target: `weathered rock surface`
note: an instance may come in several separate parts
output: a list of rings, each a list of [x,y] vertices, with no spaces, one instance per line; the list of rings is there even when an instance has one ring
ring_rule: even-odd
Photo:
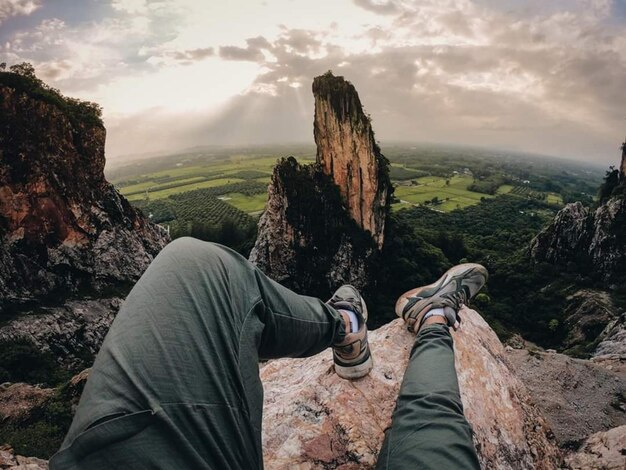
[[[16,455],[12,448],[9,446],[0,446],[0,469],[5,470],[5,469],[18,470],[48,470],[48,465],[47,461],[33,457],[24,457],[20,455]]]
[[[379,247],[383,246],[388,199],[391,188],[386,172],[387,164],[375,140],[370,120],[363,111],[358,94],[351,83],[328,73],[314,79],[313,88],[315,103],[314,135],[317,146],[317,161],[321,166],[325,174],[330,176],[338,186],[343,199],[352,218],[363,229],[369,231]]]
[[[34,410],[40,409],[54,394],[54,389],[44,388],[22,383],[15,384],[4,384],[0,386],[0,421],[1,425],[16,424],[30,419]]]
[[[93,300],[76,300],[68,301],[61,306],[36,308],[22,313],[17,317],[0,326],[0,340],[12,340],[24,338],[36,345],[39,350],[52,353],[58,363],[67,369],[77,371],[90,367],[122,302],[120,298],[115,297]]]
[[[169,238],[161,228],[150,223],[124,199],[104,177],[104,148],[106,131],[102,123],[96,116],[77,117],[61,106],[62,101],[52,102],[36,95],[0,83],[0,308],[40,300],[54,294],[58,297],[89,290],[100,292],[118,285],[128,285],[136,280]]]
[[[370,341],[376,365],[369,377],[353,382],[342,380],[334,373],[330,349],[309,359],[282,359],[269,362],[261,371],[265,392],[263,436],[265,467],[276,469],[299,468],[348,468],[373,468],[390,420],[414,336],[407,332],[401,320],[397,320],[371,333]],[[483,468],[504,469],[555,469],[560,465],[561,457],[550,429],[536,407],[532,405],[527,391],[508,364],[503,347],[492,330],[476,312],[466,309],[462,313],[464,321],[461,331],[454,335],[458,374],[466,415],[475,432],[475,441]]]
[[[620,316],[620,311],[614,304],[608,292],[595,289],[581,289],[567,297],[564,309],[566,326],[568,334],[562,343],[567,353],[578,351],[582,354],[589,355],[594,352],[596,344],[606,338],[609,334],[608,325],[613,324]]]
[[[566,462],[572,470],[622,470],[626,468],[626,426],[621,426],[605,432],[600,432],[593,435],[587,439],[578,452],[567,457]]]
[[[606,368],[587,360],[575,359],[563,354],[522,350],[508,350],[507,359],[512,364],[517,376],[524,384],[553,431],[559,445],[569,449],[577,449],[584,440],[593,433],[604,431],[626,424],[626,372]]]
[[[388,162],[381,154],[375,141],[369,120],[363,112],[359,98],[353,86],[342,78],[326,74],[315,79],[313,87],[316,105],[315,124],[315,137],[318,148],[316,164],[304,166],[292,158],[282,159],[275,167],[268,190],[268,204],[260,220],[257,240],[249,259],[272,278],[299,292],[326,298],[337,285],[349,283],[363,290],[372,283],[376,262],[382,248],[391,187],[388,175]]]
[[[559,211],[552,222],[531,242],[530,253],[533,260],[563,265],[571,262],[581,266],[587,266],[589,270],[586,274],[609,281],[623,275],[626,271],[626,199],[622,194],[610,198],[602,203],[595,211],[586,208],[579,202],[569,204]]]

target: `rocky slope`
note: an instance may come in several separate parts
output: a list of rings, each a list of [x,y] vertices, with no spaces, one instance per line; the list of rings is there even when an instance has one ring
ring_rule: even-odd
[[[309,359],[282,359],[269,362],[261,371],[265,392],[263,435],[265,466],[272,469],[305,468],[315,469],[332,468],[350,469],[373,468],[394,408],[397,395],[414,338],[405,328],[401,320],[395,321],[370,333],[370,340],[375,366],[371,374],[363,379],[351,382],[340,379],[332,370],[333,364],[330,349]],[[557,469],[561,463],[561,455],[550,429],[538,410],[531,402],[526,389],[509,364],[503,347],[494,332],[475,311],[464,309],[462,328],[455,335],[456,364],[466,415],[474,430],[475,442],[483,468],[498,469]]]
[[[50,353],[58,365],[68,370],[76,372],[91,366],[109,328],[122,303],[122,298],[114,298],[69,300],[62,305],[45,307],[35,307],[24,311],[17,317],[7,321],[0,327],[0,344],[9,345],[21,340],[26,340],[37,348],[41,353]]]
[[[626,425],[626,371],[604,366],[588,360],[575,359],[563,354],[533,350],[507,348],[506,360],[512,365],[517,377],[522,381],[550,426],[560,447],[568,449],[577,449],[591,434],[610,430],[615,427]]]
[[[101,292],[134,282],[167,241],[167,235],[158,227],[150,223],[125,200],[104,177],[105,128],[93,109],[61,96],[47,88],[35,79],[5,72],[0,74],[0,309],[55,296],[60,297],[84,291]]]
[[[369,119],[363,112],[357,92],[351,84],[340,77],[328,73],[314,80],[315,112],[314,133],[317,146],[317,161],[314,165],[301,166],[294,158],[283,159],[275,166],[268,192],[268,204],[259,222],[258,238],[249,258],[272,278],[297,291],[324,297],[340,284],[350,283],[363,290],[372,283],[377,257],[384,242],[384,232],[391,190],[387,160],[382,156],[374,138]]]

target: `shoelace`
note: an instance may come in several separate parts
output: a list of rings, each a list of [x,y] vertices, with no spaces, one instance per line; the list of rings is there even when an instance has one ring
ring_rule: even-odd
[[[465,290],[458,290],[446,295],[447,298],[449,298],[455,302],[455,303],[454,307],[458,308],[465,304],[467,300],[467,298]]]

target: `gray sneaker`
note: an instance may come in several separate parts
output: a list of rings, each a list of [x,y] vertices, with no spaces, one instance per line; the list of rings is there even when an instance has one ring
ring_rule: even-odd
[[[343,341],[333,345],[333,357],[336,374],[345,379],[357,379],[363,377],[369,373],[373,367],[373,363],[367,339],[367,328],[366,323],[368,315],[366,304],[356,288],[350,285],[342,285],[334,294],[327,304],[337,310],[348,310],[354,312],[359,321],[359,330],[355,333],[347,332]],[[340,312],[346,324],[350,324],[348,315]]]
[[[435,283],[408,291],[398,298],[395,308],[396,314],[405,320],[409,330],[417,333],[421,327],[424,317],[429,310],[436,308],[443,308],[447,318],[449,326],[454,326],[459,319],[457,313],[462,305],[468,305],[470,301],[480,290],[485,284],[488,278],[488,271],[480,264],[467,263],[455,266],[449,270]]]

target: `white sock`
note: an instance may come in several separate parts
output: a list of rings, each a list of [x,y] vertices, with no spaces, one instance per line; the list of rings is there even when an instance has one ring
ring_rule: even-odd
[[[424,317],[424,321],[425,320],[430,317],[435,316],[440,316],[446,318],[444,308],[434,308],[430,310],[429,310]]]
[[[345,313],[349,316],[350,320],[351,328],[351,333],[355,333],[358,332],[359,326],[358,318],[354,312],[349,310],[344,309],[340,309],[339,312],[341,312]]]

